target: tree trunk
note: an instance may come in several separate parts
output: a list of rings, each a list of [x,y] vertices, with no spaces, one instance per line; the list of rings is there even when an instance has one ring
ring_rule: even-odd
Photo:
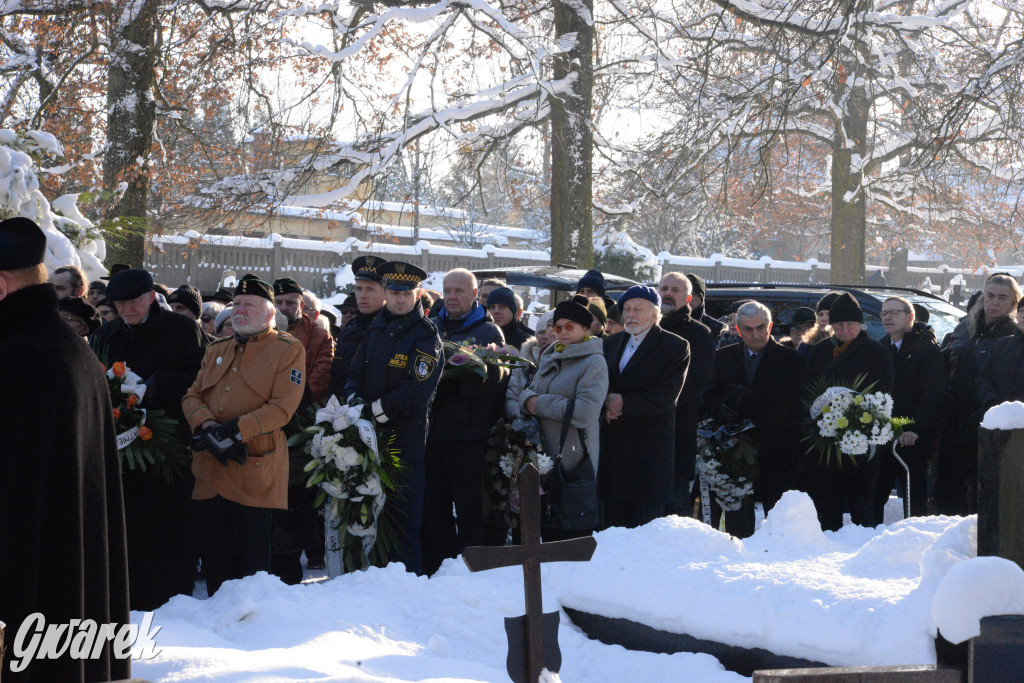
[[[572,32],[577,35],[574,49],[556,59],[554,65],[554,79],[561,80],[575,73],[571,92],[551,96],[551,264],[572,263],[581,268],[591,268],[593,263],[592,163],[593,141],[592,129],[593,49],[594,30],[590,18],[593,12],[593,0],[581,0],[578,4],[554,0],[555,32],[558,37]],[[581,17],[575,6],[588,12],[588,17]]]
[[[120,3],[114,3],[110,38],[112,54],[109,70],[107,94],[107,135],[108,147],[103,160],[103,183],[105,191],[114,197],[105,215],[105,221],[125,230],[125,240],[115,240],[109,259],[138,267],[142,265],[147,224],[147,201],[149,178],[148,162],[155,122],[155,101],[152,93],[155,77],[155,43],[157,0],[145,0],[140,4],[132,4],[134,15]]]
[[[866,195],[861,185],[863,174],[859,169],[852,169],[851,164],[855,155],[861,160],[865,159],[867,127],[870,103],[862,86],[854,86],[850,92],[843,118],[833,140],[832,160],[831,257],[831,282],[835,284],[859,285],[864,283],[865,274],[866,226]],[[851,69],[850,79],[861,76],[861,72]],[[848,138],[852,146],[846,144]]]

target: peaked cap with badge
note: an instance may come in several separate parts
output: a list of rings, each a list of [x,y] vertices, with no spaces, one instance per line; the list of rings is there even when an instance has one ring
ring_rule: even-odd
[[[375,255],[366,255],[355,259],[352,264],[352,269],[356,280],[363,280],[377,282],[381,282],[381,268],[390,261]]]
[[[235,295],[253,295],[268,299],[272,302],[274,301],[274,288],[268,283],[251,274],[246,274],[238,283],[234,292]]]
[[[303,289],[293,278],[280,278],[274,281],[273,286],[274,295],[277,296],[284,294],[291,294],[293,293],[302,295]]]
[[[412,264],[398,261],[391,261],[378,270],[385,288],[394,291],[409,291],[418,288],[423,280],[427,278],[428,274],[420,268]]]

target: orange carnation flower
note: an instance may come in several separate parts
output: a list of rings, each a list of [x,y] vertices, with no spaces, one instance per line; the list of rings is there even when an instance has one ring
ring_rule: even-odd
[[[139,438],[144,441],[148,441],[152,438],[153,434],[152,430],[148,427],[144,426],[139,426]]]
[[[129,408],[133,407],[137,404],[139,399],[137,395],[132,394],[128,396],[127,401],[126,401]]]
[[[120,418],[122,414],[120,409],[118,408],[113,408],[113,416],[116,420]]]
[[[123,378],[126,372],[126,368],[125,363],[121,362],[116,362],[111,366],[114,374],[116,378]]]

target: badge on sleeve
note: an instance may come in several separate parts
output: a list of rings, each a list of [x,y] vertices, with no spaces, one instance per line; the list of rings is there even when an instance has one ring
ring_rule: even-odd
[[[432,374],[436,363],[436,359],[420,351],[416,356],[414,363],[414,373],[418,381],[427,380]]]
[[[291,369],[290,374],[290,381],[298,386],[302,386],[302,372],[296,369]]]

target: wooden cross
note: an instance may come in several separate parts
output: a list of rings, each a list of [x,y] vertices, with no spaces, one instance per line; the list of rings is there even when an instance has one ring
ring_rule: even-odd
[[[543,668],[556,673],[560,669],[561,657],[557,642],[558,612],[543,614],[540,564],[544,562],[575,561],[589,561],[596,548],[596,541],[592,536],[548,543],[540,543],[540,496],[539,473],[535,466],[528,462],[519,472],[521,546],[486,546],[465,548],[463,560],[471,572],[518,565],[523,565],[526,615],[505,619],[509,639],[508,672],[513,683],[537,683]]]

